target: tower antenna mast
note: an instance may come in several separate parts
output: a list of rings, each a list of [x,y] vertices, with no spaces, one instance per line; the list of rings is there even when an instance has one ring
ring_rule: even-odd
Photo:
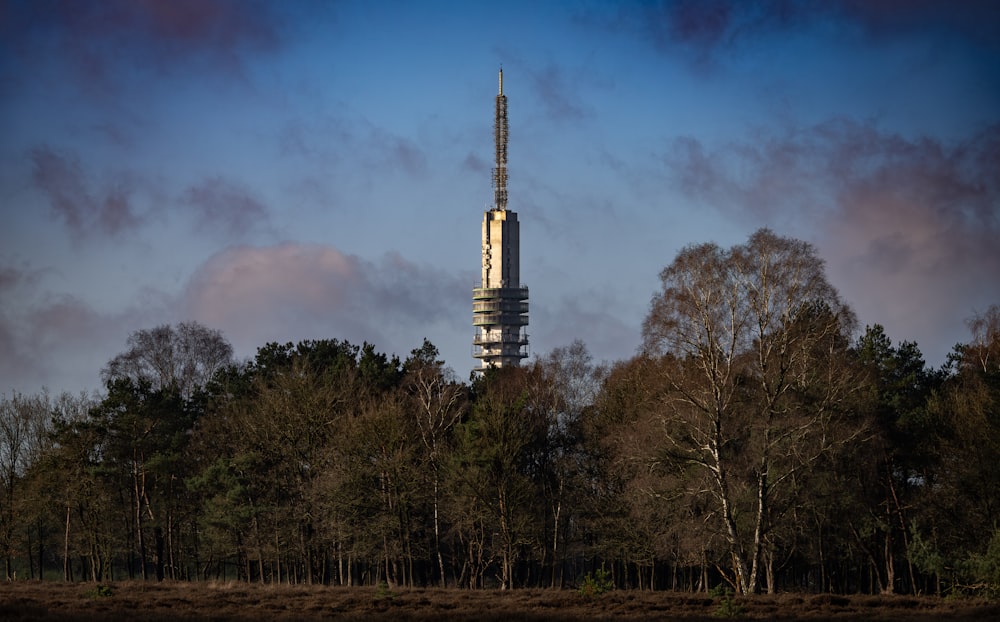
[[[507,103],[503,91],[502,66],[499,75],[499,90],[496,99],[495,135],[496,165],[493,171],[494,205],[484,212],[482,226],[482,280],[480,286],[473,288],[473,324],[476,330],[473,342],[473,357],[482,361],[476,371],[483,372],[492,367],[519,366],[521,359],[528,357],[528,288],[520,283],[519,223],[517,212],[508,209],[507,180],[507,154],[508,132]]]
[[[494,199],[494,210],[507,210],[507,155],[508,133],[507,102],[506,98],[503,94],[503,75],[502,67],[499,71],[499,90],[496,99],[495,136],[496,159],[493,171]]]

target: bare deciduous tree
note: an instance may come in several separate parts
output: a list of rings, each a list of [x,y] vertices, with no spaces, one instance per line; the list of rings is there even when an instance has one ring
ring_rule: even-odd
[[[972,341],[964,347],[966,363],[974,363],[984,374],[1000,368],[1000,305],[993,304],[983,313],[977,313],[967,320],[967,325],[972,335]]]
[[[551,571],[550,586],[555,587],[562,584],[560,556],[565,558],[567,538],[577,505],[581,502],[579,492],[583,486],[585,457],[581,419],[585,410],[593,405],[607,372],[603,365],[595,365],[583,341],[576,340],[568,346],[555,348],[540,361],[543,373],[541,382],[534,387],[535,403],[538,410],[544,410],[547,415],[547,446],[540,456],[542,488],[551,524],[547,546]]]
[[[442,456],[443,446],[455,425],[466,411],[467,391],[465,386],[457,382],[450,368],[445,368],[443,361],[437,359],[438,350],[425,339],[423,347],[413,351],[405,366],[407,371],[405,385],[413,405],[411,409],[430,463],[432,491],[434,545],[440,577],[440,586],[446,587],[445,567],[441,549],[440,509]]]
[[[102,371],[102,378],[106,383],[113,379],[129,378],[135,381],[148,381],[154,390],[165,389],[174,384],[183,397],[190,397],[197,387],[204,386],[219,369],[232,361],[233,351],[232,347],[219,331],[208,328],[196,322],[182,322],[175,327],[168,325],[135,331],[127,339],[128,349],[111,359]]]
[[[851,388],[849,368],[843,362],[855,324],[854,316],[825,278],[822,262],[808,243],[778,236],[766,229],[755,232],[745,244],[726,250],[711,243],[688,247],[660,274],[663,290],[655,295],[643,328],[646,351],[660,357],[669,388],[662,405],[663,467],[683,476],[688,494],[713,498],[713,514],[728,543],[734,587],[744,594],[758,590],[762,564],[770,564],[769,540],[797,475],[860,430],[835,424],[842,413],[841,405]],[[708,475],[709,487],[690,467]]]
[[[12,580],[12,569],[11,556],[13,551],[15,522],[17,517],[16,503],[19,497],[20,481],[30,466],[37,461],[47,440],[48,429],[51,418],[51,408],[49,396],[44,393],[38,395],[28,396],[15,392],[9,399],[4,395],[0,395],[0,494],[0,546],[4,555],[6,580]]]

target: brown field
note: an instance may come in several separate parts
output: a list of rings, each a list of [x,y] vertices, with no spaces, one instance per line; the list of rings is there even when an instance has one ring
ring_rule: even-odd
[[[128,582],[108,584],[111,593],[92,584],[45,582],[17,582],[0,585],[0,620],[23,621],[89,620],[96,621],[125,620],[163,621],[170,620],[393,620],[486,620],[716,620],[728,612],[720,599],[701,594],[657,592],[615,591],[588,599],[571,590],[468,591],[448,589],[380,589],[369,587],[278,586],[231,583],[154,583]],[[1000,620],[1000,601],[927,597],[785,594],[732,599],[739,611],[727,610],[742,619],[792,620],[881,620],[885,621],[946,620]]]

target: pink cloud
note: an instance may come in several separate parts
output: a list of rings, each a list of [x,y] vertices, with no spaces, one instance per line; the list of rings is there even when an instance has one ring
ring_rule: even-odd
[[[216,255],[200,266],[187,285],[181,304],[185,316],[222,330],[240,352],[247,353],[269,341],[295,341],[300,339],[333,337],[358,343],[368,341],[387,351],[406,352],[415,345],[425,327],[443,321],[464,320],[466,314],[454,313],[466,307],[465,281],[410,262],[398,255],[390,253],[377,263],[371,263],[328,246],[286,242],[275,246],[262,247],[242,246],[230,248]]]
[[[220,252],[197,268],[179,294],[143,290],[133,306],[113,311],[99,311],[81,298],[44,290],[36,272],[22,266],[0,265],[0,301],[19,301],[0,306],[0,381],[8,384],[0,388],[32,393],[46,385],[55,391],[100,388],[99,372],[109,359],[122,350],[129,333],[161,324],[193,320],[223,332],[241,357],[252,356],[256,349],[271,341],[281,342],[334,337],[359,344],[367,340],[382,351],[404,355],[427,337],[437,344],[449,343],[456,335],[469,336],[469,275],[454,275],[410,261],[396,253],[387,253],[376,261],[367,261],[328,246],[289,242],[267,247],[237,246]]]
[[[357,287],[362,279],[356,258],[347,256],[332,248],[285,243],[278,246],[261,248],[244,246],[227,249],[209,259],[192,278],[187,290],[187,300],[192,315],[207,324],[225,326],[234,332],[242,334],[259,326],[276,322],[301,323],[314,323],[350,305],[350,291]]]

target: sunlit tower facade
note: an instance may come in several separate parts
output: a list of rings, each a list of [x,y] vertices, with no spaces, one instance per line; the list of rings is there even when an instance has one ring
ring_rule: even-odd
[[[476,329],[473,345],[473,356],[481,361],[478,372],[493,367],[518,366],[522,358],[528,357],[528,288],[521,285],[519,255],[519,224],[516,212],[507,209],[507,152],[508,134],[507,101],[503,93],[503,76],[501,68],[499,75],[499,90],[496,99],[495,130],[496,165],[493,171],[494,205],[484,213],[482,228],[482,278],[480,286],[473,289],[473,323]]]

